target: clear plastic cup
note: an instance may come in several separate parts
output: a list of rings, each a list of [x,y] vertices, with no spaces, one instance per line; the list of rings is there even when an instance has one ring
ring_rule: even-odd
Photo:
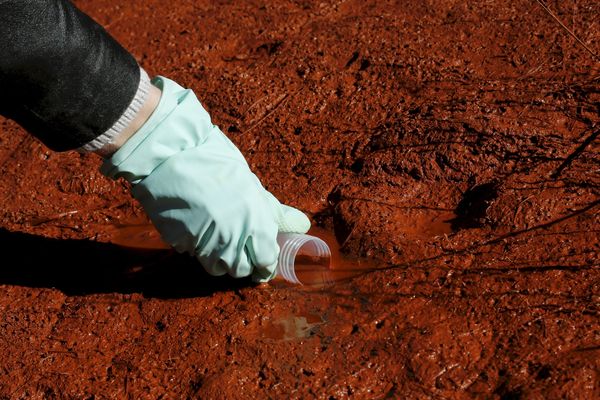
[[[279,233],[277,239],[280,248],[280,252],[277,269],[277,273],[287,281],[295,284],[306,285],[321,285],[331,283],[330,271],[331,253],[329,246],[321,239],[317,237],[305,234],[285,233]]]

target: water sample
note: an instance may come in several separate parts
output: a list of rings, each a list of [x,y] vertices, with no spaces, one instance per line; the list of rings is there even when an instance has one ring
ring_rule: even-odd
[[[288,282],[303,285],[327,285],[333,283],[330,272],[331,262],[331,252],[329,247],[326,242],[317,237],[305,234],[287,233],[279,233],[277,239],[280,248],[280,252],[277,269],[277,274],[282,277]]]

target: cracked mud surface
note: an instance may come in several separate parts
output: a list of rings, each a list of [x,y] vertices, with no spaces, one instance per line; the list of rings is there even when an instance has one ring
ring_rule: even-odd
[[[157,1],[78,0],[76,4],[105,26],[152,75],[162,74],[194,89],[216,123],[241,148],[256,174],[279,199],[309,213],[315,225],[332,234],[347,259],[367,258],[376,268],[325,289],[292,287],[280,282],[254,288],[247,281],[208,277],[194,261],[163,248],[125,185],[100,176],[98,157],[51,153],[10,121],[0,120],[0,244],[4,257],[0,271],[0,398],[312,398],[339,399],[396,398],[589,399],[599,397],[600,343],[599,305],[600,299],[600,71],[599,64],[534,1],[472,3],[452,1],[177,1],[168,7]],[[593,0],[557,2],[546,3],[590,48],[600,53],[599,3]]]

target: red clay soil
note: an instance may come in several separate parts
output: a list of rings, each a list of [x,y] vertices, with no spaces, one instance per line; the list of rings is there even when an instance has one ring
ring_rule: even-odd
[[[194,89],[219,126],[239,146],[266,187],[285,202],[305,210],[319,228],[334,234],[346,259],[368,258],[371,269],[327,287],[294,287],[278,281],[257,287],[245,280],[209,277],[192,259],[161,248],[139,205],[129,197],[127,184],[109,181],[98,172],[99,157],[52,153],[10,121],[0,121],[0,243],[3,259],[0,275],[0,399],[87,399],[286,398],[359,399],[389,398],[590,399],[600,397],[600,69],[598,60],[560,26],[535,0],[473,2],[445,0],[210,1],[206,0],[169,1],[80,0],[75,3],[106,27],[152,75],[162,74]],[[592,0],[549,1],[546,5],[593,52],[600,55],[600,2]],[[347,269],[344,260],[335,268]]]

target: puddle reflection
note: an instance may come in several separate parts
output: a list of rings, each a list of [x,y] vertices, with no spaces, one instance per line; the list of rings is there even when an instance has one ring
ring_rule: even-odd
[[[275,340],[289,340],[305,338],[312,336],[315,328],[324,323],[323,319],[319,315],[307,314],[301,316],[291,315],[266,323],[262,330],[262,337]]]

